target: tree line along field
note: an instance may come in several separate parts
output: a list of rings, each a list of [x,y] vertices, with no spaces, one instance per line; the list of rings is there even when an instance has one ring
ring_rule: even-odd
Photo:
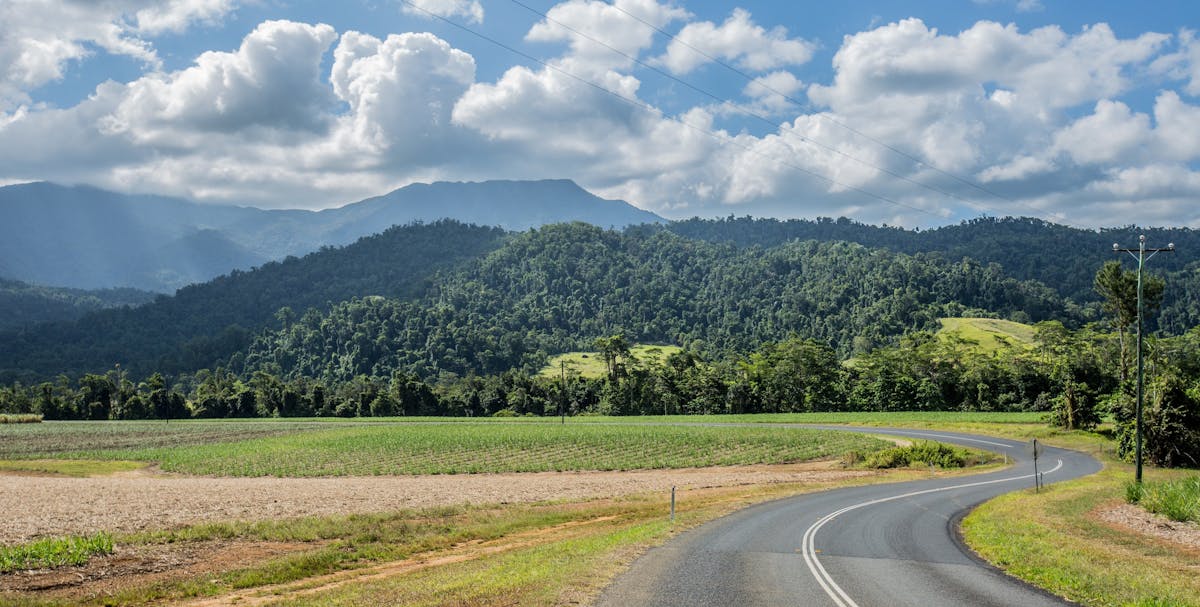
[[[132,460],[157,463],[164,471],[217,476],[271,476],[286,477],[655,469],[797,462],[840,456],[850,452],[874,452],[891,445],[885,441],[853,433],[762,425],[718,426],[596,423],[561,425],[549,423],[395,423],[345,424],[269,422],[245,423],[199,422],[164,424],[98,422],[9,426],[0,431],[0,459]]]

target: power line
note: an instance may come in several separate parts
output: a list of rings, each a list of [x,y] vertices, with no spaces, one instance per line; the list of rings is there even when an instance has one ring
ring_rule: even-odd
[[[893,205],[942,219],[941,215],[919,207],[904,203],[889,197],[869,191],[859,187],[844,183],[783,159],[772,157],[739,142],[731,137],[691,123],[679,118],[668,118],[680,125],[709,136],[727,145],[732,145],[752,154],[813,176],[835,186]],[[660,116],[662,114],[657,108],[639,100],[625,96],[536,57],[535,57],[468,27],[425,9],[410,0],[399,0],[404,4],[431,17],[482,39],[524,58],[639,108]]]
[[[811,115],[870,141],[921,166],[950,178],[962,184],[1009,203],[1018,205],[1051,219],[1058,219],[1052,215],[1027,203],[1007,197],[977,183],[931,164],[916,156],[850,126],[823,113],[818,112]],[[764,89],[804,109],[812,111],[817,110],[809,103],[800,101],[774,88],[741,69],[713,56],[655,25],[624,9],[613,2],[609,6],[676,42],[710,61],[719,65],[751,82],[755,82]]]

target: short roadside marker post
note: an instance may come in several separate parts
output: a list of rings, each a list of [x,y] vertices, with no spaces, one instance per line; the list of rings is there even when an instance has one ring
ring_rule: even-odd
[[[670,512],[670,521],[674,522],[675,518],[676,487],[672,486],[671,489]]]
[[[1034,468],[1035,493],[1040,490],[1041,482],[1041,478],[1038,469],[1038,461],[1041,449],[1036,438],[1032,440],[1031,452]]]

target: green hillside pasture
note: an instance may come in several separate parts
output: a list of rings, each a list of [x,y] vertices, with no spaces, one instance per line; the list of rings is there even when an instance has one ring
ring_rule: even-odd
[[[893,445],[857,434],[779,427],[729,427],[595,424],[558,426],[551,424],[397,424],[338,427],[286,435],[200,445],[62,453],[58,457],[154,461],[167,471],[202,475],[306,477],[321,476],[654,469],[795,462],[839,456],[851,451],[876,451]]]
[[[969,342],[974,342],[982,353],[988,354],[1011,347],[1030,348],[1034,347],[1034,327],[1025,324],[1004,320],[984,318],[941,318],[940,322],[942,327],[938,334],[940,338],[947,339],[951,336],[956,336]]]
[[[569,352],[552,357],[544,368],[539,372],[539,376],[557,378],[561,372],[560,364],[564,362],[567,372],[574,372],[585,378],[595,379],[603,377],[607,372],[603,356],[598,352]],[[639,344],[630,348],[630,352],[633,358],[643,365],[650,366],[661,366],[671,354],[681,351],[681,347],[670,345],[651,345]]]

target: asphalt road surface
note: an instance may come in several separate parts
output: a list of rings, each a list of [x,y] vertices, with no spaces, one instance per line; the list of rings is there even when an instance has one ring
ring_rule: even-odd
[[[933,440],[1008,454],[1012,467],[986,474],[830,490],[757,505],[698,527],[643,555],[601,595],[598,604],[603,607],[660,606],[835,606],[842,607],[941,606],[1035,606],[1072,604],[1010,577],[976,557],[958,537],[958,521],[975,506],[997,495],[1034,485],[1030,443],[965,434],[936,431],[864,428],[864,432]],[[1102,467],[1095,459],[1081,453],[1046,447],[1036,462],[1046,484],[1095,473]]]

